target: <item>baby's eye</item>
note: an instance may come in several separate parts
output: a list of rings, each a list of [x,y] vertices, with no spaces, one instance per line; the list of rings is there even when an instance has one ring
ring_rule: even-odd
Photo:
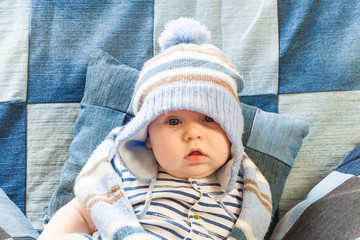
[[[179,119],[175,118],[170,118],[172,119],[168,119],[168,121],[167,121],[169,125],[175,126],[176,125],[180,124],[181,122]]]
[[[205,116],[204,118],[204,122],[214,122],[214,119],[208,116]]]

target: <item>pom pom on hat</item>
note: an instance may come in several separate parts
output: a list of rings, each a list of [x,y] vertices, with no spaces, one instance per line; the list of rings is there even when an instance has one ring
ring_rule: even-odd
[[[199,22],[191,18],[180,18],[169,22],[165,27],[165,29],[160,36],[158,40],[160,46],[162,51],[163,51],[173,46],[183,43],[187,43],[187,44],[191,43],[200,45],[201,44],[211,43],[211,34],[207,27]]]

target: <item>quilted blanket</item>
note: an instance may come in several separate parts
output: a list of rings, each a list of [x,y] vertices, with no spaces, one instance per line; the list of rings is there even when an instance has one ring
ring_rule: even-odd
[[[294,162],[289,165],[292,169],[285,185],[279,207],[281,216],[302,200],[310,190],[343,161],[345,157],[360,141],[360,1],[340,0],[315,1],[311,0],[291,1],[263,0],[254,1],[240,0],[207,1],[203,0],[121,0],[96,1],[36,0],[2,0],[0,7],[0,187],[28,218],[37,229],[42,229],[42,222],[50,200],[59,183],[64,164],[69,156],[69,148],[74,136],[74,126],[80,114],[80,103],[83,98],[90,56],[99,50],[106,52],[124,64],[139,71],[145,61],[160,51],[156,40],[167,21],[183,16],[195,18],[208,26],[212,34],[212,43],[222,49],[234,62],[245,81],[244,91],[240,95],[241,102],[269,112],[301,120],[309,124],[309,131]],[[98,140],[86,150],[89,154],[108,132],[104,131],[95,136]],[[133,90],[124,88],[125,93]]]

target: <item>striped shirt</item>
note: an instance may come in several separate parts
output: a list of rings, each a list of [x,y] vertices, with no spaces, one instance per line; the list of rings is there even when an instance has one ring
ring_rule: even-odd
[[[217,179],[214,174],[202,179],[180,179],[175,177],[160,169],[157,178],[155,186],[152,190],[152,198],[148,211],[138,220],[146,231],[160,239],[194,239],[198,240],[205,239],[226,239],[229,235],[235,224],[235,220],[226,212],[220,204],[220,197],[224,193]],[[115,164],[115,169],[121,177],[123,181],[122,186],[136,213],[140,212],[144,207],[150,183],[148,182],[139,180],[133,175],[123,166]],[[223,202],[227,209],[231,212],[238,218],[240,212],[242,201],[243,183],[242,179],[239,175],[235,188],[229,194],[224,197]]]

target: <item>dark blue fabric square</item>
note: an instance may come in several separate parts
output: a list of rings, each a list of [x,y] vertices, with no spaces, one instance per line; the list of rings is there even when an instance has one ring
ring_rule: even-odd
[[[152,56],[153,42],[153,1],[118,1],[114,0],[108,1],[67,1],[63,0],[41,1],[36,0],[31,3],[30,53],[29,62],[28,103],[65,102],[80,102],[82,98],[84,89],[87,65],[90,55],[101,48],[118,59],[123,63],[140,70],[145,61]]]
[[[360,145],[358,145],[358,146],[354,148],[344,160],[335,170],[336,171],[342,172],[348,174],[352,174],[358,176],[360,173]]]
[[[276,114],[278,107],[278,96],[276,95],[269,94],[267,95],[262,95],[246,96],[240,97],[240,101],[243,103],[260,108],[261,109],[264,111],[271,112],[275,112]]]
[[[25,135],[26,119],[26,105],[22,102],[11,102],[9,103],[4,103],[0,104],[0,167],[1,171],[0,178],[0,187],[5,191],[8,196],[23,212],[25,211],[26,171],[26,139]]]
[[[291,93],[350,90],[360,89],[360,73],[359,69],[360,55],[360,30],[359,26],[360,18],[360,4],[356,1],[338,0],[340,1],[322,1],[304,0],[302,1],[279,1],[278,4],[280,48],[279,71],[280,76],[279,83],[279,93],[284,94]]]

